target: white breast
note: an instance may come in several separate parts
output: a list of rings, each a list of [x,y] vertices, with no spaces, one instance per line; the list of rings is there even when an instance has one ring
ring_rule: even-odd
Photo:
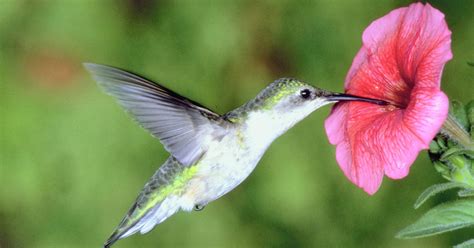
[[[208,150],[199,163],[199,168],[196,176],[190,182],[187,192],[187,207],[191,209],[193,204],[206,204],[220,197],[236,187],[250,175],[269,146],[273,141],[295,123],[289,123],[277,115],[267,112],[254,112],[250,113],[245,123],[234,129],[219,142],[211,143]]]

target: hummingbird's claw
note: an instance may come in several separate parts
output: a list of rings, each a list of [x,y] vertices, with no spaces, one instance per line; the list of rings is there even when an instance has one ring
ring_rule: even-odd
[[[206,205],[202,204],[204,205],[196,204],[193,209],[195,211],[200,211],[204,209]]]

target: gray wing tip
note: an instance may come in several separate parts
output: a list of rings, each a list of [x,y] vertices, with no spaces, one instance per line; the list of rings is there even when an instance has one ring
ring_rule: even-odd
[[[83,63],[84,68],[89,72],[98,85],[103,87],[103,88],[107,93],[107,88],[105,82],[106,84],[109,80],[108,75],[107,77],[107,72],[111,70],[111,67],[103,65],[88,62],[84,62],[86,63]]]
[[[82,65],[87,68],[90,67],[92,67],[97,64],[90,62],[83,62]]]
[[[108,66],[106,66],[98,64],[86,62],[87,63],[83,63],[84,68],[87,70],[96,81],[101,81],[100,78],[100,76],[104,74],[104,72],[108,70]]]
[[[86,62],[82,64],[86,69],[98,83],[107,83],[111,81],[111,79],[115,83],[131,82],[134,84],[140,85],[138,82],[142,81],[148,83],[155,84],[150,81],[139,75],[117,67],[100,64]]]
[[[83,65],[87,71],[88,71],[92,74],[101,74],[101,73],[114,70],[115,68],[105,65],[98,64],[89,62],[84,62]]]
[[[92,71],[98,67],[102,66],[101,65],[89,62],[85,62],[81,64],[89,71]]]
[[[99,86],[102,86],[103,90],[108,94],[110,94],[109,90],[108,89],[108,85],[112,83],[112,84],[116,84],[119,82],[115,80],[117,80],[125,76],[126,76],[126,72],[120,69],[110,66],[105,65],[86,62],[83,65],[87,71],[88,71]]]

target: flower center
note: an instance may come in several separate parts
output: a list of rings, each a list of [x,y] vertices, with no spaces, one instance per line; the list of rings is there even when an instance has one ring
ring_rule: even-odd
[[[384,99],[385,100],[389,102],[394,106],[401,109],[405,109],[408,105],[410,101],[410,98],[411,92],[413,88],[413,84],[402,79],[398,81],[388,85],[388,88],[385,92]]]

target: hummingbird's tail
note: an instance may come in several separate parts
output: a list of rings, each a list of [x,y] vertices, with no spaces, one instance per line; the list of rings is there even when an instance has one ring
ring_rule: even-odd
[[[120,239],[120,236],[119,236],[117,231],[115,231],[104,244],[103,248],[110,248],[110,246],[116,242],[116,241]]]
[[[160,203],[155,206],[137,220],[137,216],[141,215],[142,210],[139,205],[140,204],[135,203],[121,222],[117,228],[108,239],[104,244],[104,248],[110,248],[114,243],[120,239],[125,238],[129,236],[138,232],[144,234],[152,230],[155,226],[159,224],[178,211],[181,207],[180,200],[182,199],[177,195],[172,195],[167,197]]]
[[[136,201],[134,204],[128,212],[127,214],[122,220],[118,226],[104,244],[104,248],[108,248],[117,241],[122,238],[124,238],[124,234],[134,227],[138,223],[135,223],[131,222],[131,216],[137,211],[138,205]]]
[[[120,239],[125,238],[138,232],[145,234],[158,224],[162,222],[175,213],[180,209],[187,211],[191,211],[194,205],[194,198],[187,196],[184,188],[186,184],[193,176],[197,167],[192,167],[181,165],[172,155],[154,174],[144,187],[133,205],[118,226],[114,232],[105,243],[103,247],[109,247],[115,242]]]

